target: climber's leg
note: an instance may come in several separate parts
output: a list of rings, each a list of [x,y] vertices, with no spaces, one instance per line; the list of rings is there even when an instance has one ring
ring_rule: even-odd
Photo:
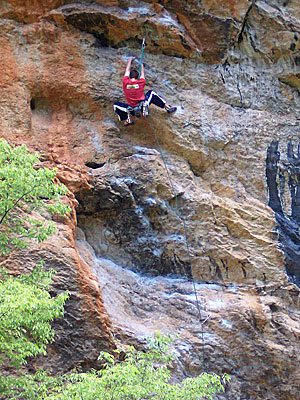
[[[129,105],[125,103],[119,102],[115,102],[113,108],[114,106],[114,110],[118,115],[120,121],[127,121],[128,119],[129,124],[132,122],[130,114],[128,110]]]
[[[144,103],[146,103],[148,107],[152,104],[154,104],[159,107],[162,108],[164,108],[166,104],[166,101],[153,90],[149,90],[146,94]]]
[[[171,113],[176,111],[177,109],[176,107],[172,107],[166,103],[166,100],[160,96],[153,90],[149,90],[146,94],[144,104],[148,107],[152,104],[153,104],[161,108],[162,108],[166,109],[168,113]]]

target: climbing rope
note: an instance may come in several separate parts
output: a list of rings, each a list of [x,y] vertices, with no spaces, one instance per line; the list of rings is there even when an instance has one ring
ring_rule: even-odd
[[[202,354],[202,358],[203,370],[205,373],[206,369],[205,357],[204,344],[204,325],[207,320],[206,318],[205,321],[202,317],[201,309],[197,291],[192,267],[191,260],[190,248],[188,240],[187,231],[186,221],[183,214],[182,210],[178,202],[178,197],[173,184],[169,170],[167,166],[157,134],[153,123],[150,114],[149,119],[152,127],[159,150],[168,178],[175,200],[178,211],[179,216],[183,224],[185,241],[188,258],[188,262],[191,274],[192,283],[193,285],[193,289],[195,296],[197,309],[199,318],[199,322],[201,327]]]
[[[188,239],[186,221],[183,214],[182,210],[178,202],[178,196],[171,178],[167,164],[155,129],[151,116],[149,115],[149,119],[152,127],[159,150],[168,178],[174,198],[175,198],[176,206],[180,218],[183,224],[185,241],[186,249],[188,257],[188,262],[191,274],[192,283],[193,285],[193,289],[195,296],[197,309],[199,318],[199,322],[201,327],[202,354],[202,358],[203,370],[205,373],[206,369],[205,359],[204,340],[204,325],[208,318],[204,319],[202,317],[201,309],[197,291],[192,267],[191,260],[190,248]],[[145,37],[143,38],[139,72],[140,77],[145,45]]]
[[[142,47],[141,56],[139,70],[139,77],[140,79],[142,65],[143,57],[143,55],[146,43],[145,45],[145,37],[143,37]]]

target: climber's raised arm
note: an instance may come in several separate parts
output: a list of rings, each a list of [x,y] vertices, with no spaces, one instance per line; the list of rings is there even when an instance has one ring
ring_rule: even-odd
[[[136,58],[134,56],[130,56],[132,57],[129,57],[129,59],[127,63],[127,66],[126,67],[124,76],[128,76],[129,77],[131,65],[132,61]]]
[[[144,67],[143,63],[141,66],[141,72],[140,79],[145,79]]]

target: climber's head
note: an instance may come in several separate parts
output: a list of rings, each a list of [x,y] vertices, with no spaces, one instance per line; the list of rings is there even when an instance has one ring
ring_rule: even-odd
[[[130,71],[129,78],[132,79],[138,79],[139,74],[137,70],[135,69],[134,69]]]

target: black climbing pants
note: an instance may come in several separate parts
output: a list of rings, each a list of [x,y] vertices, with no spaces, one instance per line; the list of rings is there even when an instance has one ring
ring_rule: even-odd
[[[148,107],[152,104],[153,104],[161,108],[164,108],[166,101],[154,91],[153,90],[149,90],[146,94],[145,96],[144,105],[148,106]],[[128,109],[129,105],[125,103],[119,102],[115,102],[113,108],[114,106],[114,111],[118,114],[120,121],[124,121],[128,118],[128,114],[134,115],[134,113],[129,111]]]

